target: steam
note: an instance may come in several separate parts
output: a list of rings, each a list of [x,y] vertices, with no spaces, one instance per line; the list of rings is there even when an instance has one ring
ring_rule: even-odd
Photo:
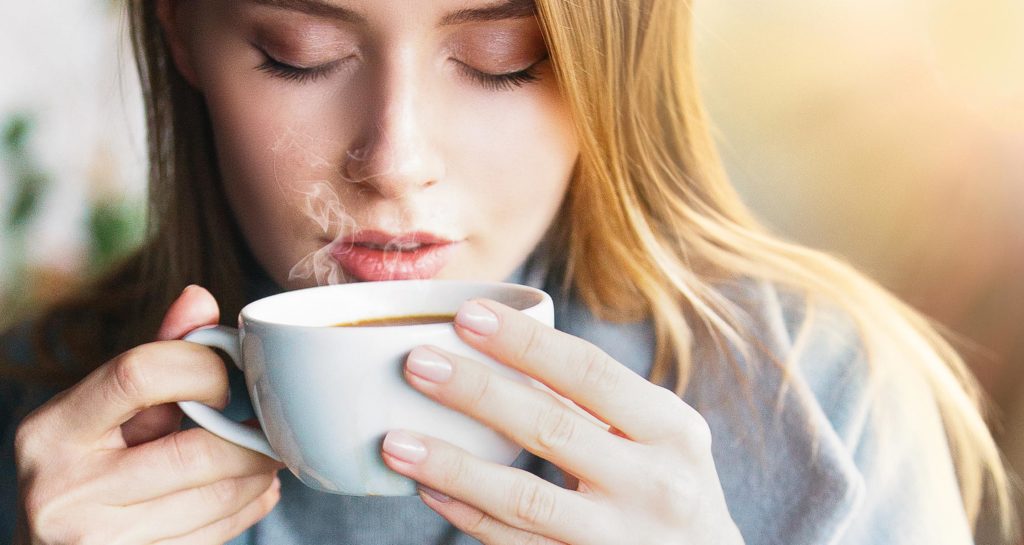
[[[317,169],[327,169],[331,168],[331,162],[315,151],[316,141],[312,135],[302,133],[289,126],[280,134],[270,148],[274,161],[275,173],[278,167],[277,159],[282,156],[293,157],[295,162],[306,168]],[[278,178],[279,186],[281,180]]]
[[[373,178],[386,176],[396,167],[392,164],[378,172],[357,178],[350,177],[349,173],[363,170],[350,167],[369,160],[370,149],[366,147],[347,150],[345,154],[346,165],[340,168],[316,151],[319,147],[314,137],[288,127],[275,141],[271,148],[276,183],[286,201],[292,202],[316,225],[331,242],[305,256],[291,268],[288,277],[290,281],[315,279],[317,285],[329,285],[349,282],[347,275],[333,255],[351,251],[353,244],[343,245],[342,241],[347,235],[357,232],[360,227],[352,215],[347,213],[335,186],[360,192],[369,190],[359,185]],[[288,172],[294,169],[328,171],[339,180],[333,184],[328,179],[296,181],[289,183],[282,180],[281,172]],[[408,219],[402,214],[392,219],[392,225],[377,225],[398,232],[403,230],[403,220]],[[401,251],[397,250],[384,252],[385,261],[394,264],[400,259]]]
[[[299,205],[303,212],[330,238],[332,242],[305,256],[289,271],[289,280],[316,278],[317,285],[329,285],[347,282],[344,271],[332,256],[332,251],[347,252],[351,247],[338,247],[337,243],[342,239],[345,233],[354,232],[358,226],[351,216],[346,213],[337,194],[327,181],[315,181],[307,189],[297,188],[293,189],[300,194]]]

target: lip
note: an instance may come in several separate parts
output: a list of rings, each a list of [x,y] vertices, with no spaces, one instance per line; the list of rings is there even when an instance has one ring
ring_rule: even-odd
[[[448,239],[442,236],[427,232],[413,232],[393,234],[385,231],[375,230],[362,230],[339,240],[339,244],[372,244],[376,245],[397,244],[448,244],[455,243],[455,240]]]
[[[336,241],[329,252],[349,276],[365,281],[408,280],[433,278],[448,264],[454,251],[461,242],[428,232],[389,233],[377,230],[362,230]],[[419,245],[414,249],[401,247]]]

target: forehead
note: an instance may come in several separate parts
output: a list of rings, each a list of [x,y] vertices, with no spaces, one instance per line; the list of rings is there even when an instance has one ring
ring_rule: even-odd
[[[430,4],[436,4],[438,13],[437,26],[447,26],[471,22],[493,21],[516,18],[531,17],[536,14],[535,0],[485,0],[481,1],[463,0],[455,2],[420,0],[413,0],[418,8],[423,8]],[[358,24],[368,24],[367,14],[355,6],[349,6],[344,0],[241,0],[247,3],[265,6],[283,10],[299,12],[318,17],[338,20]],[[386,4],[399,4],[403,2],[384,0],[373,0],[375,5]]]

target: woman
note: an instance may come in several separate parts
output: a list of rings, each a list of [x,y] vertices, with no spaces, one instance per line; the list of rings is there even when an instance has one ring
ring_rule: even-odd
[[[689,7],[671,1],[377,0],[131,1],[132,27],[147,100],[152,160],[151,239],[125,266],[9,338],[4,420],[19,495],[6,498],[18,511],[18,543],[383,543],[790,543],[969,543],[986,493],[1006,512],[1006,476],[977,407],[977,392],[960,360],[925,320],[849,268],[823,255],[776,240],[755,223],[727,183],[714,151],[691,74]],[[410,353],[404,376],[418,390],[511,436],[529,451],[512,469],[487,465],[437,440],[393,431],[381,446],[385,463],[422,484],[420,498],[355,498],[323,495],[305,488],[271,460],[219,440],[200,428],[181,431],[175,400],[196,399],[223,407],[235,379],[210,350],[176,340],[195,327],[233,319],[243,303],[274,292],[324,283],[423,277],[509,279],[542,286],[557,297],[559,332],[548,330],[491,301],[467,302],[455,322],[463,340],[544,382],[596,416],[600,426],[546,397],[488,376],[472,361],[428,349]],[[245,391],[234,386],[233,407],[245,407]]]

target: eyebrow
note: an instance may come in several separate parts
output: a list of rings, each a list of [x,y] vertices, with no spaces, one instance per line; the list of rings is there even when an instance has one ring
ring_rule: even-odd
[[[477,8],[471,8],[459,9],[444,16],[440,21],[440,26],[448,26],[472,22],[483,22],[519,18],[532,17],[536,15],[536,8],[534,0],[504,0],[497,3]],[[320,17],[336,19],[341,21],[362,24],[366,24],[368,19],[356,12],[327,2],[323,0],[247,0],[255,4],[296,11]]]
[[[363,24],[367,22],[365,17],[351,10],[319,0],[248,0],[249,2],[260,5],[300,12],[319,17],[336,19],[346,22]]]
[[[520,18],[532,17],[536,15],[536,8],[534,0],[504,0],[502,2],[478,8],[470,8],[457,10],[445,16],[441,21],[441,26],[446,26],[472,22],[484,22]]]

